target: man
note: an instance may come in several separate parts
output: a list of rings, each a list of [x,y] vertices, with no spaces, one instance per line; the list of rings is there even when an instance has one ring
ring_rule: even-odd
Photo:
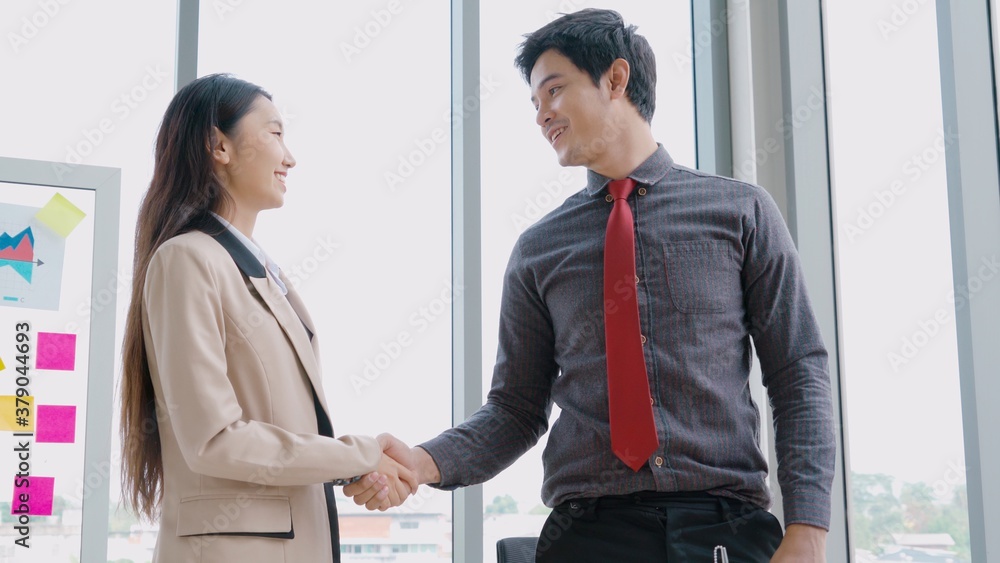
[[[716,546],[724,546],[734,561],[824,561],[835,453],[827,355],[809,304],[795,248],[774,201],[759,187],[678,166],[654,139],[650,128],[655,102],[655,61],[647,41],[613,11],[589,9],[563,16],[526,37],[515,62],[530,86],[537,122],[563,166],[587,166],[588,186],[520,235],[504,277],[497,362],[487,403],[464,423],[411,450],[395,441],[387,452],[415,471],[420,481],[445,490],[487,481],[515,461],[544,434],[552,401],[562,409],[544,453],[543,501],[554,509],[541,532],[536,555],[538,562],[709,561]],[[767,464],[758,442],[759,414],[748,387],[753,337],[773,411],[786,533],[768,511]],[[379,507],[383,497],[367,479],[344,489],[359,504]]]

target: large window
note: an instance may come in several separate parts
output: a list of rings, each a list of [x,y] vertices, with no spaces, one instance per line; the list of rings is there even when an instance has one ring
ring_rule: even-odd
[[[133,236],[138,202],[149,181],[152,168],[152,149],[156,128],[173,93],[176,1],[137,4],[124,0],[112,0],[96,3],[40,2],[32,0],[19,0],[0,3],[0,21],[5,22],[0,64],[5,72],[0,100],[5,108],[0,146],[2,156],[60,162],[69,167],[79,164],[121,168],[120,265],[116,287],[118,322],[116,366],[130,289]],[[108,560],[149,561],[152,553],[152,537],[144,534],[136,518],[119,509],[120,476],[116,415],[113,428],[112,463],[71,486],[69,491],[54,491],[53,516],[32,525],[33,540],[45,535],[68,536],[80,528],[80,507],[100,480],[110,480],[111,503]],[[0,559],[15,554],[18,561],[71,561],[79,552],[79,538],[62,543],[40,540],[40,545],[58,545],[54,552],[24,554],[0,551]],[[77,319],[65,331],[76,332],[87,326],[92,311],[102,304],[90,302],[86,293],[80,293]],[[5,532],[11,528],[8,515],[2,519]],[[10,501],[10,488],[5,488],[6,501]],[[95,377],[112,377],[112,374],[91,374]],[[12,538],[0,550],[12,547]],[[75,463],[75,455],[66,462]]]
[[[541,27],[561,14],[592,6],[588,3],[547,0],[543,2],[521,0],[514,2],[481,2],[481,69],[484,85],[482,105],[482,210],[483,338],[484,401],[490,386],[496,352],[501,289],[505,267],[515,240],[525,229],[585,186],[587,174],[583,168],[560,168],[552,150],[538,130],[528,88],[514,66],[513,58],[523,35]],[[652,123],[654,136],[679,164],[694,167],[693,83],[690,5],[683,3],[660,4],[636,1],[614,1],[600,6],[617,10],[649,40],[657,59],[657,111]],[[484,561],[494,561],[496,540],[510,536],[537,536],[548,511],[542,504],[540,494],[542,479],[541,453],[547,439],[547,433],[535,448],[484,486]],[[558,417],[559,408],[554,407],[551,420]]]
[[[850,471],[851,530],[857,562],[896,551],[910,556],[936,548],[970,558],[956,336],[955,311],[975,298],[976,287],[953,287],[946,175],[945,149],[957,139],[943,126],[935,4],[882,0],[869,4],[864,16],[840,3],[826,2],[827,61],[830,98],[830,139],[834,188],[842,328],[842,362]]]
[[[261,215],[254,237],[291,275],[313,316],[321,343],[325,388],[337,434],[373,434],[390,431],[411,445],[429,438],[451,425],[451,233],[450,4],[447,0],[413,3],[385,0],[344,3],[289,2],[275,0],[239,3],[201,2],[198,75],[227,71],[259,84],[272,93],[286,123],[288,147],[299,163],[289,174],[285,207]],[[377,553],[380,561],[438,561],[451,559],[450,496],[425,487],[403,508],[373,515],[343,497],[339,503],[345,561],[370,560]]]
[[[203,0],[200,5],[197,75],[228,71],[269,89],[285,118],[288,146],[297,159],[284,208],[262,214],[254,236],[294,280],[318,325],[327,396],[337,434],[393,433],[413,445],[452,425],[452,299],[463,287],[452,287],[452,133],[466,111],[451,99],[452,29],[451,0],[342,2]],[[955,141],[942,116],[936,5],[922,0],[875,0],[862,11],[826,0],[823,5],[831,171],[835,200],[837,294],[850,524],[854,561],[865,562],[895,553],[898,559],[948,551],[959,561],[970,559],[969,533],[955,315],[993,281],[974,277],[965,288],[953,284],[945,151]],[[117,306],[116,366],[129,296],[136,211],[151,174],[155,131],[174,90],[178,2],[10,0],[1,3],[4,122],[0,156],[121,168],[122,178]],[[521,37],[564,13],[594,6],[585,0],[479,2],[482,192],[483,398],[492,379],[503,271],[519,234],[586,184],[584,169],[561,169],[535,124],[528,89],[512,64]],[[618,10],[648,38],[657,56],[659,77],[653,133],[680,165],[695,166],[693,53],[719,37],[715,29],[692,29],[691,3],[614,0],[600,6]],[[452,560],[453,539],[451,495],[425,487],[402,508],[371,514],[340,496],[343,561],[436,562]],[[150,561],[158,523],[142,523],[121,508],[116,404],[111,464],[70,488],[55,491],[53,516],[33,527],[33,536],[60,536],[56,552],[31,554],[40,561],[68,561],[79,544],[79,508],[98,480],[110,483],[109,561]],[[540,501],[543,439],[523,458],[484,486],[483,560],[494,561],[495,541],[506,536],[537,535],[548,511]],[[994,63],[1000,58],[1000,4],[990,0]],[[85,326],[96,305],[81,291],[78,317],[65,331]],[[766,73],[751,78],[780,87],[780,51]]]

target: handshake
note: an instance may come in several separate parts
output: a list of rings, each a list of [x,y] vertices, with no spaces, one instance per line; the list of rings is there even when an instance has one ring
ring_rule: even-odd
[[[357,505],[364,505],[367,509],[384,511],[392,507],[400,506],[410,495],[415,493],[420,484],[440,482],[440,474],[436,465],[428,453],[420,448],[411,448],[390,434],[383,433],[376,438],[382,449],[382,457],[376,470],[355,482],[345,486],[343,490],[345,495],[352,498]]]

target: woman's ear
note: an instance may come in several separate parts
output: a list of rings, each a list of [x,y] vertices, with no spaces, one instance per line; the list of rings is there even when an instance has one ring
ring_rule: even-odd
[[[211,145],[210,150],[213,160],[217,164],[225,165],[229,163],[232,155],[232,146],[228,138],[218,127],[213,126],[210,141]]]
[[[628,62],[624,59],[618,58],[612,64],[607,74],[609,82],[611,97],[613,98],[624,97],[630,76],[630,67]]]

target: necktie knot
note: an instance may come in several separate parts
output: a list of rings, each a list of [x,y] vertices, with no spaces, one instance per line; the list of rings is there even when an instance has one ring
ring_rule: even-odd
[[[627,199],[627,198],[634,188],[636,184],[635,180],[628,178],[623,178],[625,179],[611,181],[608,185],[608,190],[614,199]]]

